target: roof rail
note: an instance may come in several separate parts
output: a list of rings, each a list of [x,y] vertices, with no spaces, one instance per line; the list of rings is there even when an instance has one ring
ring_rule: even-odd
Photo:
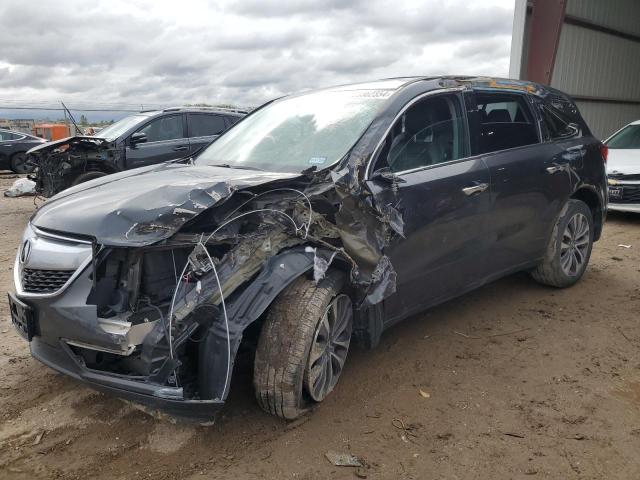
[[[215,111],[245,114],[249,113],[248,109],[237,108],[227,107],[205,106],[179,106],[177,107],[171,107],[163,109],[164,112],[178,111],[187,109]]]

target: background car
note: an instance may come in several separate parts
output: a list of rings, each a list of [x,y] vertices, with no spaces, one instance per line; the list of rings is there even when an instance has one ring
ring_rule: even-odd
[[[18,131],[0,129],[0,170],[11,170],[17,173],[23,174],[32,172],[35,167],[28,159],[26,152],[35,146],[45,143],[47,140]]]
[[[216,137],[244,116],[246,112],[231,109],[195,107],[176,107],[158,111],[144,111],[125,118],[109,126],[92,136],[76,136],[48,143],[31,151],[38,166],[36,179],[38,192],[47,198],[73,185],[114,173],[185,157],[196,152],[213,141]]]
[[[609,200],[608,209],[618,211],[640,212],[640,119],[627,125],[615,133],[604,142],[608,149],[608,161],[607,168]]]

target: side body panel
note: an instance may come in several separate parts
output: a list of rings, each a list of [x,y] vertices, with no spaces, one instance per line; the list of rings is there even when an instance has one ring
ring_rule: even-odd
[[[405,238],[392,245],[388,254],[397,273],[397,291],[385,301],[385,323],[393,323],[398,320],[466,290],[484,276],[487,239],[487,222],[490,209],[490,198],[488,190],[468,196],[463,192],[464,188],[489,182],[489,172],[481,159],[475,158],[399,175],[406,182],[399,184],[400,209],[405,223]]]

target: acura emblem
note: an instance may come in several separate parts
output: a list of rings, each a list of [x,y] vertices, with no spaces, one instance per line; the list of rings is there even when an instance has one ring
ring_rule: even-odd
[[[28,239],[23,243],[20,253],[19,259],[21,264],[25,264],[28,260],[31,253],[32,247],[31,241],[32,240]]]

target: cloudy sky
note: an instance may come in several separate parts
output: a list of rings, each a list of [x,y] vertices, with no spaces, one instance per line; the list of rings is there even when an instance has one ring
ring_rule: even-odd
[[[0,9],[0,101],[50,101],[149,104],[175,104],[200,102],[256,105],[285,93],[321,86],[395,76],[441,73],[507,75],[514,0],[485,0],[478,2],[463,0],[248,0],[244,1],[76,0],[1,0]]]

